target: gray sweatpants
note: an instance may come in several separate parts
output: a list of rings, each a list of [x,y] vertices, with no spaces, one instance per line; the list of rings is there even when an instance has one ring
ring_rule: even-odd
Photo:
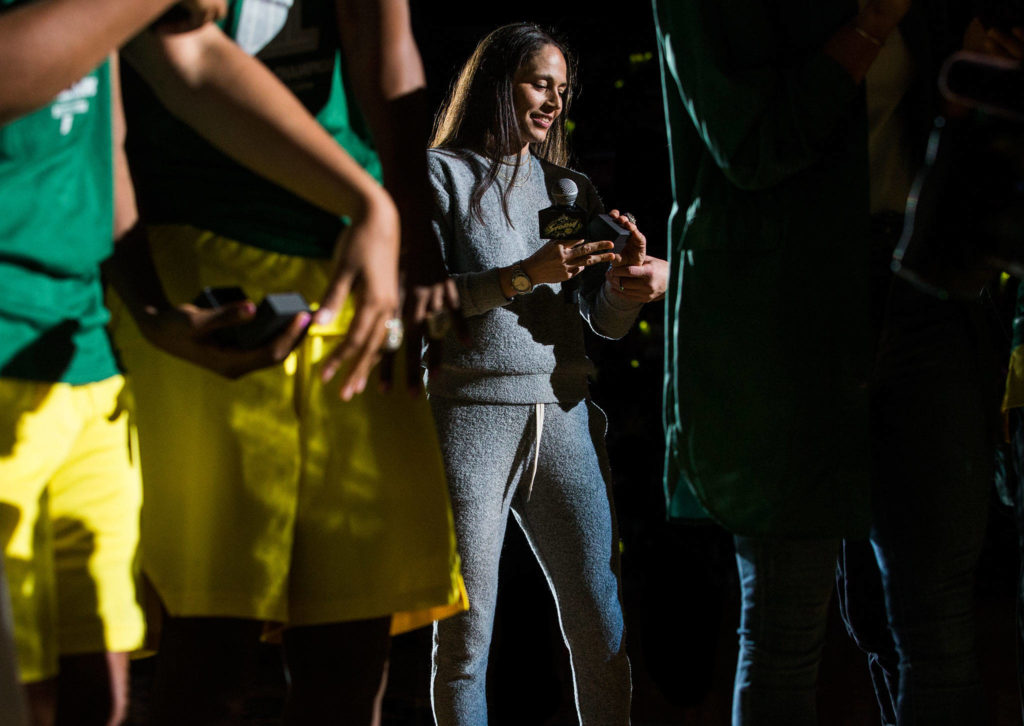
[[[618,538],[611,502],[604,446],[605,418],[600,409],[585,400],[576,404],[500,405],[464,403],[434,397],[431,401],[445,460],[464,579],[469,595],[470,611],[435,624],[432,678],[433,715],[438,726],[485,726],[487,722],[486,675],[496,599],[500,555],[510,508],[527,538],[554,595],[563,636],[569,650],[579,719],[584,726],[620,726],[628,724],[631,688],[618,583]]]

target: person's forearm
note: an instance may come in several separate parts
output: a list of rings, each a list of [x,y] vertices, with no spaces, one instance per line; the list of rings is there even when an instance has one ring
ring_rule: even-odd
[[[126,158],[122,148],[115,138],[114,172],[115,176],[115,216],[114,221],[115,243],[113,255],[102,264],[105,281],[115,290],[143,334],[148,336],[152,329],[147,323],[157,314],[170,306],[164,289],[152,259],[145,231],[139,221],[132,183]]]
[[[255,172],[329,212],[358,219],[370,213],[368,206],[385,195],[376,183],[318,123],[282,83],[257,60],[249,56],[214,26],[208,26],[183,36],[160,36],[147,32],[138,37],[125,49],[125,57],[150,85],[167,108],[215,146]]]
[[[389,188],[411,179],[417,184],[425,184],[426,176],[424,152],[429,137],[431,117],[425,90],[426,82],[422,61],[412,33],[407,0],[336,0],[339,35],[352,90],[361,111],[366,118],[380,154],[386,184]],[[409,164],[415,167],[410,174]]]
[[[125,125],[116,56],[112,56],[112,91],[111,95],[114,163],[114,254],[103,266],[104,275],[108,283],[115,289],[144,333],[148,330],[143,323],[147,311],[153,312],[167,307],[169,303],[152,261],[144,231],[140,226],[134,190],[127,158],[124,151]]]
[[[175,0],[91,0],[37,0],[0,13],[0,125],[46,105],[60,92],[101,63],[104,58],[172,4]]]
[[[869,2],[858,14],[853,21],[840,29],[826,43],[824,52],[838,62],[857,83],[863,81],[870,67],[889,34],[897,27],[906,9],[895,10],[880,2]]]
[[[343,56],[355,100],[368,122],[381,162],[384,184],[396,203],[402,220],[402,265],[407,283],[411,286],[436,283],[446,277],[440,249],[430,231],[430,188],[425,151],[428,145],[432,119],[422,61],[412,31],[408,0],[336,0],[339,34]]]

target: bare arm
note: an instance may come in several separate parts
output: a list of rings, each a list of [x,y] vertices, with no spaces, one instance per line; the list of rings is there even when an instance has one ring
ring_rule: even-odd
[[[222,151],[259,174],[331,213],[359,218],[370,212],[367,208],[372,202],[387,204],[375,181],[331,138],[283,84],[261,63],[244,52],[217,27],[210,25],[188,34],[168,36],[146,31],[125,47],[125,59],[137,70],[168,109]]]
[[[380,153],[386,186],[401,185],[405,179],[422,179],[425,185],[427,176],[424,152],[428,141],[431,119],[425,94],[426,84],[422,62],[412,31],[407,0],[336,0],[340,36],[346,67],[351,68],[349,80],[360,109],[368,121]],[[409,174],[409,163],[422,174]]]
[[[838,62],[856,83],[863,81],[881,46],[887,37],[897,26],[909,9],[911,0],[874,0],[861,9],[853,21],[836,32],[825,44],[824,52]]]
[[[408,0],[335,0],[343,55],[356,101],[368,122],[381,158],[384,184],[396,201],[402,221],[402,268],[405,284],[404,317],[411,340],[407,348],[407,386],[414,391],[420,388],[418,340],[428,332],[427,320],[447,310],[462,340],[468,343],[468,335],[462,315],[456,284],[446,273],[439,242],[431,229],[430,187],[425,153],[431,128],[431,110],[428,105],[423,65],[412,31]],[[440,362],[440,333],[429,347],[428,367],[435,368]]]
[[[244,52],[215,26],[206,26],[194,32],[173,37],[146,32],[130,43],[125,55],[169,110],[225,153],[257,173],[327,211],[352,220],[336,247],[334,275],[313,322],[326,325],[335,317],[350,293],[357,299],[356,313],[343,343],[331,353],[321,370],[326,381],[346,366],[340,392],[346,399],[363,389],[386,332],[383,322],[395,315],[398,307],[398,214],[389,196],[363,168],[322,128],[288,89],[261,63]]]
[[[203,310],[187,304],[175,306],[169,302],[152,261],[144,228],[140,225],[130,170],[124,151],[125,125],[116,55],[111,58],[112,110],[115,196],[114,217],[115,252],[104,265],[104,275],[119,295],[144,336],[152,343],[165,351],[230,378],[279,362],[288,354],[308,323],[308,316],[297,316],[288,329],[266,346],[253,350],[242,350],[221,346],[212,341],[211,334],[221,328],[242,322],[251,317],[255,310],[251,302],[230,305],[218,310]]]
[[[170,6],[175,0],[90,0],[37,0],[0,13],[0,125],[46,105],[60,92],[101,63],[107,56]],[[191,13],[202,3],[191,3],[188,13],[198,22],[201,14],[204,20],[223,12]]]

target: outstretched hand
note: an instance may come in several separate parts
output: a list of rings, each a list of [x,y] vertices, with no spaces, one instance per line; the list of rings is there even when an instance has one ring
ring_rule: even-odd
[[[436,371],[441,364],[444,340],[450,328],[464,345],[471,345],[471,337],[463,314],[455,280],[449,276],[442,257],[440,246],[431,227],[428,207],[406,203],[403,210],[403,245],[401,265],[404,294],[402,312],[406,335],[405,362],[406,387],[413,396],[421,393],[423,382],[421,365],[422,341],[427,343],[425,360],[429,371]],[[392,377],[390,358],[382,363],[381,378],[383,385],[388,385]]]
[[[619,225],[631,232],[618,261],[606,271],[606,280],[611,293],[632,302],[645,303],[663,299],[667,287],[668,271],[667,261],[647,256],[646,251],[646,238],[637,228],[635,218],[629,214],[613,210],[609,214]]]
[[[522,267],[533,283],[557,283],[566,281],[576,276],[586,267],[603,263],[615,262],[620,258],[612,250],[614,246],[610,240],[587,242],[580,240],[550,240],[521,263]]]
[[[611,294],[633,302],[646,303],[663,299],[666,293],[668,278],[668,264],[665,260],[648,256],[641,265],[619,266],[610,267],[605,275]]]

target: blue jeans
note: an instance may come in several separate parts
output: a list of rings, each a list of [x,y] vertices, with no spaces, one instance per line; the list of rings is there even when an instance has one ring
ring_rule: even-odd
[[[790,540],[734,536],[742,599],[739,648],[733,700],[733,726],[817,726],[816,691],[818,667],[824,642],[829,600],[832,594],[836,559],[840,540]]]
[[[846,556],[841,563],[840,595],[847,627],[875,668],[874,683],[884,716],[894,703],[896,722],[903,726],[980,724],[986,721],[985,701],[975,653],[973,607],[974,569],[984,536],[993,471],[995,394],[984,323],[977,305],[934,299],[897,280],[891,283],[882,320],[871,395],[874,464],[871,543],[879,567]],[[881,591],[871,587],[868,581],[881,573]],[[893,640],[886,639],[886,622]]]

